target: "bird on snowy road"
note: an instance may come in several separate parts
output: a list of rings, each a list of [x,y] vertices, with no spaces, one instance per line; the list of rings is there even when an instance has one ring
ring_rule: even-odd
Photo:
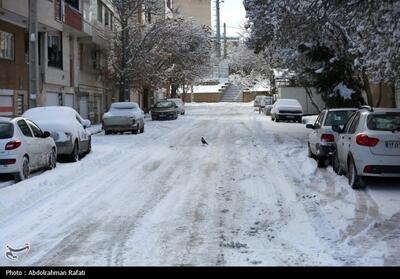
[[[204,138],[202,136],[201,141],[203,145],[208,145],[208,144]]]

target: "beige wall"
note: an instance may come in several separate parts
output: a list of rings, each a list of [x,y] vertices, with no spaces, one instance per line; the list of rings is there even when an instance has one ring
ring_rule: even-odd
[[[192,94],[186,94],[185,98],[185,102],[189,102],[187,103],[194,102],[203,102],[212,103],[219,102],[219,101],[222,96],[222,94],[220,93],[196,93]]]
[[[396,107],[396,103],[395,96],[393,93],[392,88],[386,84],[380,84],[382,85],[376,84],[371,84],[370,86],[373,99],[373,104],[371,104],[375,107],[384,107],[389,108]]]
[[[192,18],[199,23],[210,27],[212,26],[211,13],[211,0],[173,0],[173,10],[177,9],[181,15],[188,18]]]

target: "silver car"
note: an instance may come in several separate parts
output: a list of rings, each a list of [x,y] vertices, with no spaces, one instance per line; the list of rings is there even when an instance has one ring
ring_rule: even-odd
[[[140,108],[138,104],[133,102],[119,102],[111,104],[110,110],[103,115],[102,126],[104,130],[106,135],[113,133],[118,133],[131,132],[135,134],[144,132],[144,112]]]
[[[348,120],[351,116],[357,109],[353,108],[343,108],[339,109],[326,109],[321,112],[316,120],[314,124],[307,124],[305,128],[312,129],[308,139],[308,156],[311,158],[315,158],[318,163],[318,167],[326,167],[330,161],[332,155],[335,150],[335,143],[337,139],[337,133],[332,130],[332,125],[338,125],[342,127],[346,124]]]
[[[184,115],[185,113],[185,106],[182,100],[178,98],[174,98],[170,99],[166,99],[169,101],[173,101],[178,107],[177,109],[179,114]]]
[[[336,172],[340,174],[347,173],[349,185],[354,189],[366,187],[366,177],[400,177],[400,109],[378,108],[363,107],[354,114],[349,120],[342,130],[338,125],[331,126],[333,130],[339,133],[336,150],[333,160],[333,167]]]

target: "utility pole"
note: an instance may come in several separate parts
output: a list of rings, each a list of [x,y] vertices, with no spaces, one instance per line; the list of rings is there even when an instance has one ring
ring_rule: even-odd
[[[217,57],[220,58],[221,58],[221,46],[220,41],[221,37],[220,24],[220,0],[216,0],[216,14],[217,22],[216,31],[216,35],[217,53]]]
[[[227,57],[227,38],[226,27],[226,23],[224,23],[224,54],[223,58],[226,59]]]
[[[29,77],[29,108],[36,107],[37,105],[37,100],[39,92],[39,83],[38,48],[38,33],[37,10],[37,0],[29,0],[28,5],[29,12],[28,13],[28,28],[29,38],[28,36],[29,44],[29,63],[28,67]]]

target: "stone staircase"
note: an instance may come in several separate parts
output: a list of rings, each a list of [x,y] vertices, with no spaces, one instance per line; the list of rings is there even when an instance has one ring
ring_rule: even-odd
[[[239,86],[231,84],[224,90],[224,92],[220,100],[220,102],[243,102],[243,88]]]

